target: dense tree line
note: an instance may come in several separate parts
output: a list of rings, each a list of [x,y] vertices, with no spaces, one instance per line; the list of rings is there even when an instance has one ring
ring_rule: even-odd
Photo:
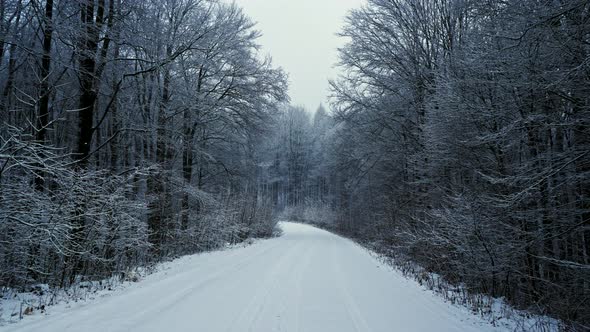
[[[259,33],[250,19],[235,5],[212,0],[0,0],[0,286],[14,288],[40,283],[64,288],[81,279],[97,280],[169,257],[213,248],[254,236],[268,236],[273,230],[272,199],[258,192],[258,151],[264,131],[274,117],[279,104],[287,100],[285,75],[259,54],[257,40]]]
[[[330,203],[331,209],[337,209],[337,225],[349,233],[393,249],[396,255],[407,257],[454,283],[462,283],[470,290],[505,298],[520,307],[537,309],[563,319],[582,329],[590,324],[590,9],[588,1],[575,0],[561,1],[369,0],[365,6],[352,12],[342,33],[350,42],[340,50],[340,65],[346,74],[333,82],[335,132],[331,145],[331,178],[335,189],[343,187]]]

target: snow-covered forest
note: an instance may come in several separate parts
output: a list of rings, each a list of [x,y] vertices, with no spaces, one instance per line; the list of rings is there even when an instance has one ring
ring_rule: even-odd
[[[19,290],[38,283],[64,289],[80,282],[102,280],[179,256],[216,249],[251,238],[272,236],[278,219],[312,223],[354,239],[410,270],[434,274],[470,293],[502,298],[514,306],[563,320],[573,331],[590,328],[590,2],[584,0],[370,0],[348,14],[341,36],[348,41],[339,51],[340,76],[330,81],[331,103],[310,111],[290,103],[287,73],[259,48],[257,24],[235,4],[214,0],[0,0],[0,288]]]
[[[273,228],[271,200],[258,194],[256,185],[259,145],[279,104],[287,99],[285,74],[259,55],[256,42],[259,32],[237,6],[214,1],[190,0],[9,1],[1,1],[2,32],[1,169],[0,278],[2,285],[15,287],[40,282],[65,288],[79,277],[100,278],[166,257],[214,248],[229,242],[235,243],[250,236],[270,234]]]

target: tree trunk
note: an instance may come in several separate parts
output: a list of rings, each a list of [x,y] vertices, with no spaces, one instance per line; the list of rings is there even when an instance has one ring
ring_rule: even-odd
[[[40,86],[39,93],[40,97],[38,114],[37,118],[36,139],[39,143],[44,144],[46,141],[47,126],[49,125],[49,102],[50,96],[49,81],[49,77],[51,66],[51,53],[52,45],[53,23],[53,0],[47,0],[45,10],[43,34],[43,52],[40,71]],[[45,183],[44,174],[41,172],[36,172],[35,185],[38,190],[42,191]]]
[[[100,78],[105,65],[105,61],[110,43],[109,31],[112,27],[114,14],[114,0],[110,0],[107,31],[103,40],[103,45],[98,57],[98,66],[97,63],[97,56],[100,34],[105,22],[105,0],[98,0],[96,10],[96,18],[95,15],[95,5],[94,0],[83,0],[81,3],[81,11],[82,35],[80,39],[79,46],[80,93],[79,102],[79,129],[78,144],[76,156],[79,161],[79,166],[84,167],[87,165],[90,152],[93,134],[96,129],[93,125]]]

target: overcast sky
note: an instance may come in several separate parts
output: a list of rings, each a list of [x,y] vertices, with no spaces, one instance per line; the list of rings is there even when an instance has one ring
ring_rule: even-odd
[[[293,105],[302,105],[313,112],[321,103],[327,104],[328,86],[328,78],[335,78],[336,72],[334,65],[337,61],[337,48],[343,44],[343,39],[336,36],[343,26],[344,18],[349,10],[359,7],[364,0],[236,0],[237,4],[244,8],[246,14],[258,23],[257,28],[264,34],[259,41],[263,48],[263,52],[271,55],[275,65],[281,66],[289,73],[290,87],[290,94]]]

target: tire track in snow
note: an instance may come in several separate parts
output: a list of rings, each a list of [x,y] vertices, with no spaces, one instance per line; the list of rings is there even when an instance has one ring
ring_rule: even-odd
[[[337,286],[343,298],[346,309],[356,331],[359,332],[373,332],[369,325],[356,304],[347,287],[344,283],[344,278],[334,278],[338,280]],[[337,238],[333,237],[330,237],[331,243],[331,252],[333,269],[336,276],[344,276],[344,272],[341,265],[341,261],[342,253],[339,254],[336,249]],[[339,249],[343,249],[341,245]]]
[[[306,251],[303,256],[302,263],[300,267],[297,271],[295,275],[295,295],[296,300],[295,309],[295,332],[300,332],[301,320],[301,310],[303,290],[302,283],[303,285],[303,277],[305,273],[309,268],[311,261],[311,255],[313,251],[313,246],[308,246]]]
[[[255,331],[253,328],[256,321],[264,308],[264,304],[267,300],[269,295],[278,284],[277,276],[280,274],[282,267],[290,261],[290,256],[297,253],[297,247],[301,245],[301,244],[293,242],[290,247],[283,252],[279,258],[274,259],[276,262],[271,269],[265,276],[263,280],[259,285],[254,295],[246,307],[232,322],[227,330],[228,331],[243,331],[247,325],[247,331]]]
[[[252,255],[240,260],[237,264],[222,267],[205,278],[188,287],[182,288],[175,292],[158,301],[157,304],[151,306],[130,316],[129,323],[130,327],[136,325],[138,321],[143,321],[140,317],[151,317],[154,313],[162,314],[174,309],[174,307],[184,300],[189,298],[197,291],[221,279],[221,277],[230,276],[234,275],[244,267],[248,265],[250,262],[258,260],[262,256],[280,246],[280,242],[278,242],[271,246],[266,246]],[[239,255],[232,255],[232,258],[234,258]],[[233,259],[228,261],[232,263]]]

